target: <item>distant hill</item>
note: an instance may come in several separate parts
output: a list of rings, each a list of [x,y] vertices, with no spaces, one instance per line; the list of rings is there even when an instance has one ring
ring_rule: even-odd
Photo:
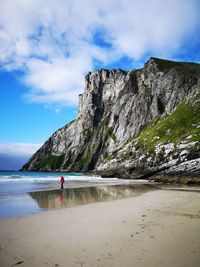
[[[26,163],[29,158],[28,156],[13,156],[5,154],[0,153],[0,170],[18,170]]]

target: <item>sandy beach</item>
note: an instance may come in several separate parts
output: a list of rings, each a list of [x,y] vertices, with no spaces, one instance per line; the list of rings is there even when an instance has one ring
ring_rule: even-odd
[[[157,190],[145,193],[135,197],[128,198],[112,201],[95,203],[68,208],[44,212],[24,217],[0,219],[0,267],[17,266],[61,266],[74,267],[78,266],[105,267],[109,266],[126,267],[153,267],[157,266],[168,267],[199,267],[200,259],[200,192],[198,188],[193,191]]]

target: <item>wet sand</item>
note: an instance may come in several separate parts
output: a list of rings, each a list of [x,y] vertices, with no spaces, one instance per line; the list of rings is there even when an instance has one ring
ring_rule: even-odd
[[[134,197],[106,202],[101,202],[45,212],[24,217],[3,219],[0,220],[0,267],[17,266],[61,266],[74,267],[78,266],[105,267],[109,266],[126,267],[155,267],[159,266],[166,267],[199,267],[200,259],[200,193],[195,191],[155,190]]]

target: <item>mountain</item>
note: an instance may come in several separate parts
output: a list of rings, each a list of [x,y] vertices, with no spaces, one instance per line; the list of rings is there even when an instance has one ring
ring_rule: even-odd
[[[79,96],[79,110],[77,119],[55,132],[23,167],[23,170],[62,171],[92,172],[107,176],[114,176],[128,178],[149,178],[161,181],[196,183],[200,182],[200,64],[169,61],[151,57],[142,69],[127,71],[116,69],[102,69],[91,72],[85,77],[86,84],[84,93]]]

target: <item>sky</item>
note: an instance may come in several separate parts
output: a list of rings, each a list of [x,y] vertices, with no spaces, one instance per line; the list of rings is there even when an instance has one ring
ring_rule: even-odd
[[[200,62],[200,0],[194,0],[97,0],[0,0],[0,116],[1,120],[0,137],[0,169],[17,169],[59,128],[76,118],[78,107],[78,95],[84,91],[84,76],[90,71],[102,68],[120,68],[128,70],[142,67],[151,56],[180,61]]]

